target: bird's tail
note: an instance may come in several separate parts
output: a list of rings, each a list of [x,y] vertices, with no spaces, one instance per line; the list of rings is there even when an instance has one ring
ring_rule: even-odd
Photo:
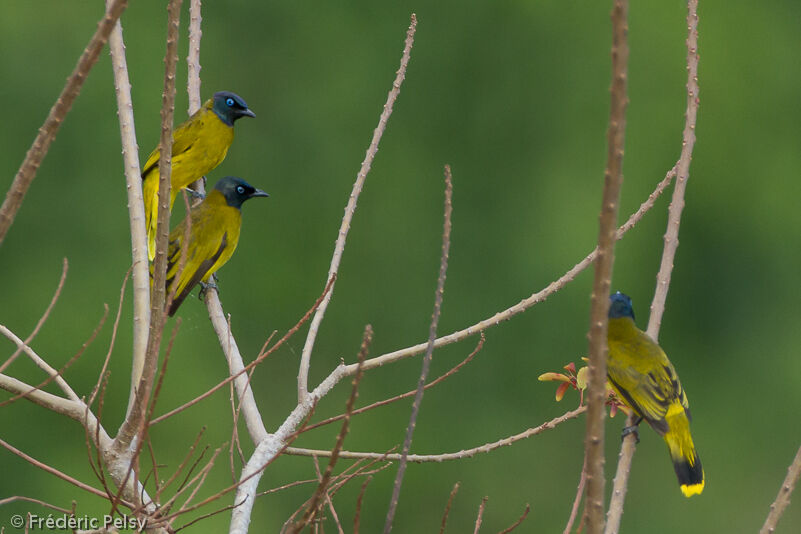
[[[702,493],[704,486],[704,472],[698,455],[693,442],[689,427],[689,420],[683,406],[677,400],[668,410],[666,417],[669,429],[663,436],[668,447],[670,456],[683,494],[687,497]]]

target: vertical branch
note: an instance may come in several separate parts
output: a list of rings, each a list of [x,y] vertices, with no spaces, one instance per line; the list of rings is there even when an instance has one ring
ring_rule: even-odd
[[[676,252],[678,245],[678,237],[681,215],[685,202],[686,183],[689,177],[689,169],[696,138],[695,132],[699,102],[698,65],[699,61],[698,50],[698,19],[697,10],[698,0],[689,0],[687,17],[688,35],[686,42],[687,50],[687,64],[688,78],[686,87],[687,91],[687,102],[685,114],[685,124],[682,136],[682,148],[677,167],[677,177],[668,213],[668,222],[664,240],[665,244],[661,263],[657,278],[657,285],[652,303],[647,332],[653,339],[657,341]]]
[[[161,114],[162,120],[159,169],[160,177],[156,245],[156,252],[153,269],[153,281],[151,299],[151,312],[150,331],[143,369],[132,406],[115,440],[115,449],[119,451],[128,447],[144,423],[156,369],[160,344],[166,318],[165,314],[167,250],[169,230],[169,215],[170,179],[175,88],[175,73],[177,61],[177,45],[181,4],[183,0],[170,0],[168,7],[168,23],[163,102]]]
[[[604,519],[604,422],[606,393],[607,319],[616,234],[619,199],[623,178],[622,169],[624,146],[628,54],[627,31],[628,0],[615,0],[611,15],[612,23],[612,71],[610,117],[607,134],[608,152],[599,228],[598,251],[592,295],[589,336],[589,382],[587,390],[588,408],[586,436],[586,495],[585,506],[588,511],[588,534],[598,534],[603,531]]]
[[[657,278],[657,285],[652,303],[647,332],[656,341],[659,333],[676,250],[678,246],[678,232],[691,159],[695,141],[695,130],[699,103],[698,66],[698,29],[697,0],[689,0],[687,17],[688,33],[686,42],[687,52],[687,96],[681,155],[676,167],[677,179],[668,213],[667,229],[664,238],[663,256]],[[623,440],[619,457],[608,514],[605,534],[616,534],[619,530],[632,460],[636,445],[636,438],[631,434]],[[634,421],[630,416],[626,424],[631,425]]]
[[[147,244],[141,176],[130,85],[121,24],[118,20],[109,38],[109,45],[115,84],[122,148],[123,162],[128,200],[128,207],[131,236],[133,271],[133,346],[131,383],[128,410],[132,407],[136,387],[142,374],[148,339],[148,332],[150,321],[150,285],[147,252]]]
[[[127,6],[127,0],[114,0],[98,24],[98,28],[80,57],[77,64],[66,83],[39,132],[20,167],[0,209],[0,243],[1,245],[18,211],[43,159],[56,135],[60,126],[78,95],[90,71],[96,62],[103,47],[106,43],[115,24]]]
[[[775,531],[777,523],[790,501],[790,496],[801,474],[801,449],[800,447],[794,459],[789,468],[785,479],[773,504],[771,504],[770,511],[760,531],[760,534],[771,534]]]
[[[201,0],[190,0],[189,45],[187,58],[188,74],[187,86],[188,96],[188,113],[190,116],[201,108],[201,104],[200,87],[201,83],[199,74],[201,69],[199,58],[200,56],[200,42],[202,35],[201,22],[202,24],[201,7]],[[200,194],[205,194],[205,178],[201,177],[190,185],[190,188]]]
[[[400,491],[407,464],[407,458],[410,450],[412,438],[424,392],[425,384],[430,367],[441,309],[448,262],[450,242],[452,207],[452,179],[450,165],[445,165],[445,181],[446,185],[444,207],[444,216],[441,259],[433,313],[431,321],[427,348],[423,359],[421,371],[403,446],[383,532],[387,534],[391,531]]]
[[[387,122],[391,114],[407,69],[414,40],[417,22],[416,14],[411,14],[411,21],[406,37],[404,49],[399,68],[373,136],[372,140],[358,174],[351,193],[340,228],[326,281],[330,280],[337,274],[353,216],[356,209],[358,199],[378,149],[378,145],[385,130]],[[333,293],[333,286],[317,310],[311,322],[306,340],[302,351],[298,377],[298,398],[301,403],[307,400],[308,394],[308,377],[311,355],[319,327],[321,323]]]

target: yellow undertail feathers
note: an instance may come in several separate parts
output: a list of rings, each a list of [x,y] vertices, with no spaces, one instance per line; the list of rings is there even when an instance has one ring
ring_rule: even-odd
[[[691,417],[688,400],[673,366],[659,345],[644,332],[636,327],[630,298],[619,292],[610,297],[607,373],[609,381],[621,400],[663,437],[666,443],[682,493],[687,497],[702,493],[704,487],[704,472],[690,432]]]

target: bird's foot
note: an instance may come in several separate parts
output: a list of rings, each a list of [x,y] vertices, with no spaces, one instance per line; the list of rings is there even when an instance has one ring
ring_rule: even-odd
[[[196,199],[202,200],[205,199],[205,194],[187,187],[185,189],[189,195]]]
[[[210,289],[212,289],[219,292],[218,284],[217,286],[216,281],[216,277],[212,277],[210,282],[200,282],[199,284],[201,288],[198,296],[200,300],[204,300],[206,292]]]
[[[621,433],[621,440],[625,439],[629,434],[633,434],[635,437],[636,443],[640,442],[638,431],[639,425],[642,421],[642,417],[638,417],[633,423],[632,425],[624,427]]]

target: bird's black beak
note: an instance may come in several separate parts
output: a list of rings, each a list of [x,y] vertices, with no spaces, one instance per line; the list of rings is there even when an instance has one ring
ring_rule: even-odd
[[[254,192],[249,195],[249,198],[260,197],[269,197],[269,194],[257,188]]]
[[[246,108],[246,109],[239,112],[240,117],[241,116],[248,116],[254,118],[256,117],[256,114],[248,108]]]

